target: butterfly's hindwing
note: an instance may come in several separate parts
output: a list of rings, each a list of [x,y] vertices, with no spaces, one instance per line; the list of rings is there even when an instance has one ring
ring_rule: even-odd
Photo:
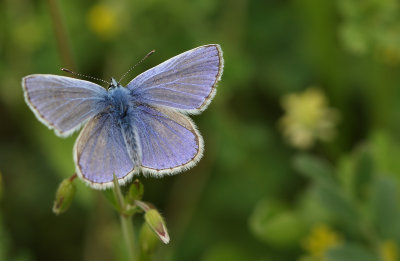
[[[99,114],[88,122],[81,132],[75,144],[74,151],[74,158],[77,168],[78,175],[90,185],[95,188],[106,188],[112,186],[113,175],[114,173],[117,177],[121,185],[131,178],[133,174],[137,172],[137,166],[128,152],[122,130],[117,121],[111,114]]]
[[[193,166],[201,158],[203,149],[203,141],[201,136],[190,119],[186,116],[170,109],[158,107],[139,106],[140,113],[136,119],[142,154],[142,170],[156,175],[169,174],[176,173]]]

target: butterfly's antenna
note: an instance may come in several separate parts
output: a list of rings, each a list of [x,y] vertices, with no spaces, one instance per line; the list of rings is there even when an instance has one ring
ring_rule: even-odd
[[[65,68],[61,68],[62,71],[73,74],[74,75],[79,77],[83,77],[99,81],[109,84],[111,83],[104,80],[94,77],[90,76],[77,73],[74,72],[70,70]]]
[[[132,67],[122,76],[118,82],[118,85],[124,77],[130,72],[138,65],[141,63],[155,52],[155,50],[153,50],[151,51],[136,64]]]

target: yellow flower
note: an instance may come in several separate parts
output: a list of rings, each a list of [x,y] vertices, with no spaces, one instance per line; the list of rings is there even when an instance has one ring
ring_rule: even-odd
[[[338,245],[342,242],[341,236],[336,232],[326,225],[322,224],[317,224],[319,225],[314,226],[311,231],[309,235],[304,239],[303,244],[303,248],[308,252],[310,256],[318,260],[324,260],[323,256],[324,256],[325,252],[334,247]]]
[[[335,126],[338,120],[338,111],[332,108],[328,108],[328,102],[323,92],[315,88],[310,88],[299,94],[291,94],[284,96],[281,102],[286,114],[281,118],[280,123],[284,135],[293,146],[302,149],[308,149],[313,145],[316,139],[319,139],[325,141],[329,141],[335,135]]]
[[[381,256],[383,261],[397,261],[398,259],[398,250],[396,242],[392,240],[387,240],[381,244],[380,249]]]
[[[396,47],[398,46],[391,46],[387,45],[389,46],[385,46],[378,49],[376,53],[378,59],[389,65],[390,65],[394,66],[398,64],[400,60],[400,52],[399,48]]]
[[[119,30],[119,25],[116,18],[117,16],[115,10],[103,4],[97,4],[90,9],[87,16],[87,20],[89,28],[96,34],[105,39],[112,38]]]

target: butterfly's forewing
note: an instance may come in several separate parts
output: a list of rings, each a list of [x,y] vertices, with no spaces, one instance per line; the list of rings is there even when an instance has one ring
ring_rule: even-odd
[[[167,108],[144,106],[139,106],[137,115],[135,120],[141,145],[142,157],[142,171],[157,175],[177,173],[194,165],[201,158],[203,149],[203,141],[195,126],[188,117],[180,113]]]
[[[166,106],[177,109],[185,113],[198,113],[205,109],[215,94],[216,86],[222,75],[223,65],[222,51],[219,45],[212,44],[193,49],[176,56],[150,69],[133,79],[127,86],[131,90],[133,95],[140,97],[144,102],[149,104]]]
[[[77,169],[77,174],[93,188],[102,189],[112,186],[113,174],[116,175],[120,184],[124,184],[137,170],[136,166],[128,152],[122,129],[118,123],[118,119],[116,119],[110,114],[105,113],[96,116],[88,122],[81,132],[75,144],[74,151],[74,158]]]
[[[50,128],[55,130],[56,134],[60,136],[67,136],[80,127],[84,122],[104,109],[104,99],[107,94],[106,90],[98,85],[87,81],[67,77],[51,75],[31,75],[23,78],[22,83],[26,102],[33,111],[40,121]]]

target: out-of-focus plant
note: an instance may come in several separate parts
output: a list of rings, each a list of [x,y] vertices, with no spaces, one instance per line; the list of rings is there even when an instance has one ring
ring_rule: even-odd
[[[328,102],[326,97],[322,91],[316,88],[312,87],[299,94],[289,94],[283,97],[281,102],[286,114],[281,119],[279,123],[284,135],[292,146],[301,149],[308,149],[312,147],[316,140],[329,141],[335,136],[335,127],[338,121],[338,110],[328,107]]]
[[[336,168],[316,157],[303,154],[296,157],[293,163],[296,169],[312,181],[310,189],[323,207],[328,211],[331,221],[337,228],[343,236],[344,243],[330,249],[324,253],[324,260],[334,261],[339,260],[379,260],[383,252],[379,251],[387,240],[393,240],[392,250],[397,248],[399,238],[400,240],[399,199],[397,193],[397,185],[392,178],[379,172],[374,166],[374,161],[368,147],[361,147],[351,155],[343,157]],[[393,255],[392,251],[385,256]]]
[[[366,0],[362,1],[354,0],[337,0],[339,11],[342,17],[342,23],[339,29],[339,36],[345,48],[354,54],[360,55],[371,54],[375,55],[380,60],[389,64],[398,64],[400,61],[400,37],[399,33],[400,25],[400,5],[398,1],[392,0]]]
[[[13,253],[16,252],[11,250],[16,247],[12,236],[9,232],[7,227],[5,224],[3,216],[3,210],[4,209],[0,208],[0,260],[15,261],[30,261],[34,259],[31,253],[26,249],[20,246],[17,253]],[[0,203],[2,203],[4,194],[3,185],[2,173],[0,170]]]
[[[306,231],[305,223],[304,222],[295,211],[290,210],[288,206],[280,202],[276,202],[269,200],[261,200],[256,206],[249,220],[249,227],[253,234],[260,240],[268,244],[279,248],[292,247],[297,245],[299,241]]]
[[[341,236],[335,231],[326,224],[317,224],[312,227],[309,235],[305,237],[302,243],[303,247],[308,253],[308,255],[300,259],[302,260],[309,260],[322,261],[326,258],[324,256],[326,252],[342,243]]]
[[[361,146],[351,153],[340,158],[335,166],[320,158],[312,155],[303,153],[295,156],[293,163],[295,170],[303,175],[311,182],[301,198],[296,201],[291,213],[291,222],[281,226],[277,225],[271,229],[275,217],[283,217],[288,214],[288,209],[267,201],[258,204],[250,218],[250,228],[254,235],[268,245],[276,245],[282,235],[287,239],[296,239],[299,247],[301,244],[306,253],[301,257],[301,261],[338,261],[379,260],[388,261],[397,260],[400,240],[400,215],[399,180],[398,176],[384,172],[377,168],[381,159],[373,157],[378,149],[382,152],[382,148],[378,148],[375,137],[369,146]],[[293,247],[293,244],[287,244],[283,247]],[[301,226],[302,230],[294,229]]]
[[[381,256],[382,260],[387,261],[394,261],[398,260],[399,254],[397,243],[393,240],[388,240],[384,242],[383,242],[380,247]]]
[[[118,17],[116,10],[111,7],[104,4],[96,4],[90,9],[87,15],[87,22],[90,30],[98,36],[103,39],[111,39],[119,32],[120,28]]]

